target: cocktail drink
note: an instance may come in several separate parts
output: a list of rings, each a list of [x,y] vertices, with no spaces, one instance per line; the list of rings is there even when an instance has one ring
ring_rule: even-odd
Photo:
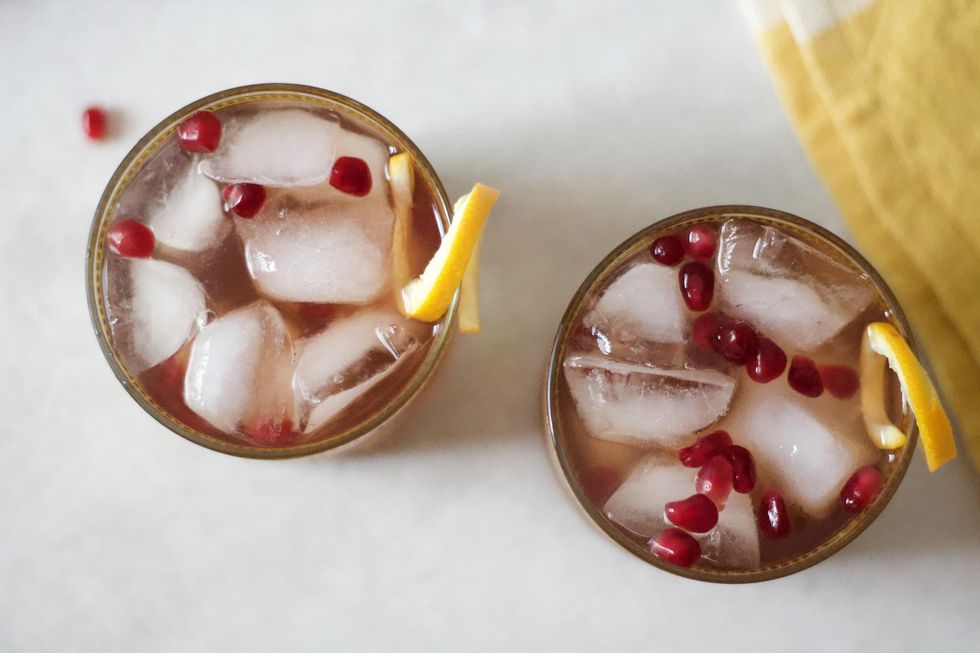
[[[549,369],[546,396],[547,420],[558,463],[575,495],[595,522],[622,545],[649,562],[681,574],[712,581],[733,582],[767,579],[801,569],[827,557],[855,536],[883,507],[901,479],[915,443],[915,421],[905,406],[897,378],[867,348],[869,325],[908,336],[904,316],[884,282],[854,250],[824,230],[789,214],[752,207],[718,207],[689,212],[652,226],[624,243],[596,268],[573,299],[558,334]]]
[[[408,318],[398,308],[402,282],[420,274],[439,246],[450,220],[450,205],[433,169],[410,140],[383,117],[347,98],[309,87],[267,85],[235,89],[201,100],[166,119],[134,148],[109,184],[95,218],[89,250],[89,298],[96,330],[111,365],[128,390],[151,414],[174,431],[208,447],[234,454],[265,457],[305,454],[337,446],[378,428],[412,397],[432,371],[447,342],[456,302],[431,323]]]

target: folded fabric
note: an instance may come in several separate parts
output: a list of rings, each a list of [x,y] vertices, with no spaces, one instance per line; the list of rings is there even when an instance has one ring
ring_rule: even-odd
[[[980,230],[980,1],[964,0],[741,0],[742,8],[755,33],[779,93],[814,166],[825,181],[861,248],[895,291],[916,332],[920,352],[925,352],[975,467],[980,471]]]

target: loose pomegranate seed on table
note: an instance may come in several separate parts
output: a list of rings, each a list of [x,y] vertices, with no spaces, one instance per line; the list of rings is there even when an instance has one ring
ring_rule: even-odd
[[[758,348],[755,354],[746,365],[747,374],[753,380],[759,383],[767,383],[779,377],[786,368],[787,360],[785,353],[776,343],[766,337],[760,337],[758,343]]]
[[[335,161],[332,168],[329,182],[331,186],[345,193],[357,196],[366,196],[372,188],[372,181],[370,169],[364,160],[356,157],[342,156]]]
[[[714,502],[719,509],[723,508],[733,487],[734,473],[731,462],[723,455],[716,455],[701,467],[696,477],[695,488],[697,492],[706,496]]]
[[[709,307],[713,298],[714,284],[714,275],[712,269],[700,262],[688,262],[681,267],[679,275],[679,283],[681,292],[687,307],[693,311],[703,311]]]
[[[651,247],[651,256],[658,262],[664,265],[673,266],[677,264],[683,259],[685,251],[683,243],[679,237],[675,235],[666,235],[655,239]]]
[[[819,376],[826,391],[834,397],[842,399],[853,397],[859,388],[860,384],[858,375],[854,369],[845,365],[823,365],[818,367]]]
[[[689,532],[706,533],[716,526],[718,521],[718,510],[714,502],[708,497],[703,494],[694,494],[683,500],[668,502],[665,506],[664,514],[670,523]]]
[[[787,506],[781,494],[776,490],[771,489],[765,492],[761,499],[758,514],[758,523],[762,534],[771,539],[780,539],[789,535],[791,527]]]
[[[652,554],[668,563],[682,567],[690,567],[701,557],[700,543],[689,534],[678,528],[666,528],[658,533],[650,540],[649,545]]]
[[[231,211],[240,217],[249,219],[255,216],[261,209],[265,202],[267,196],[265,188],[261,185],[252,183],[237,183],[226,186],[221,193],[225,210]]]
[[[695,468],[700,467],[713,457],[724,452],[732,445],[731,435],[723,430],[718,430],[700,438],[693,444],[679,450],[679,459],[683,466]]]
[[[111,251],[119,255],[132,258],[145,258],[150,256],[153,252],[155,241],[154,235],[150,228],[141,223],[131,219],[124,219],[111,225],[107,232],[107,243]]]
[[[745,322],[732,320],[722,324],[717,332],[715,349],[730,362],[740,365],[744,364],[756,356],[759,346],[759,339],[754,329]]]
[[[82,123],[83,129],[88,138],[95,141],[103,140],[107,133],[108,114],[102,107],[92,106],[84,110],[82,116]]]
[[[717,245],[717,233],[713,228],[707,225],[695,225],[690,227],[685,231],[683,241],[685,252],[693,259],[700,261],[706,261],[712,258],[715,252]]]
[[[208,111],[199,111],[179,124],[176,129],[179,144],[185,151],[193,153],[210,153],[215,151],[220,143],[222,130],[221,121],[212,113]]]
[[[863,466],[855,471],[844,485],[841,491],[841,497],[844,508],[851,512],[860,512],[871,504],[882,488],[881,474],[872,466]]]
[[[756,480],[756,473],[754,460],[748,449],[739,445],[733,445],[724,451],[723,457],[731,464],[733,472],[733,489],[737,492],[745,494],[750,492],[754,489]]]
[[[823,392],[824,388],[818,369],[812,359],[801,355],[795,355],[791,361],[787,377],[788,383],[793,389],[807,397],[815,398],[820,396]]]

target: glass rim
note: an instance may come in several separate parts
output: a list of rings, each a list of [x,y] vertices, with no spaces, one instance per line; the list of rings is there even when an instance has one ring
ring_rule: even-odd
[[[100,347],[115,377],[141,408],[167,429],[196,444],[221,453],[252,459],[276,459],[300,457],[337,449],[375,431],[390,422],[426,384],[446,350],[455,330],[459,292],[454,297],[446,313],[438,323],[439,327],[425,357],[406,384],[379,410],[355,426],[324,439],[283,447],[263,447],[223,439],[192,429],[171,415],[145,392],[137,379],[124,365],[113,345],[104,303],[102,272],[105,255],[105,233],[114,216],[119,197],[148,158],[174,134],[177,125],[190,114],[202,110],[216,110],[230,106],[263,100],[297,100],[311,102],[372,126],[413,157],[417,169],[433,191],[443,232],[450,226],[452,204],[441,180],[419,147],[397,126],[375,110],[345,95],[313,86],[288,83],[260,83],[229,88],[198,99],[173,112],[154,126],[132,147],[112,174],[102,194],[94,214],[86,251],[86,296],[91,322]]]
[[[918,439],[918,428],[913,417],[906,428],[907,441],[896,459],[889,467],[881,493],[872,505],[849,520],[825,542],[797,557],[753,570],[727,570],[703,568],[685,568],[667,563],[652,555],[645,546],[629,538],[592,504],[577,483],[566,451],[559,441],[560,411],[557,400],[560,377],[560,363],[564,360],[567,340],[575,318],[589,293],[622,263],[635,254],[634,250],[639,243],[654,234],[673,227],[701,222],[716,222],[719,217],[743,217],[814,236],[832,246],[858,271],[867,275],[888,313],[889,319],[908,342],[914,354],[918,353],[907,318],[895,295],[877,270],[852,246],[831,231],[804,218],[784,211],[751,205],[717,205],[688,210],[657,221],[633,234],[617,246],[592,269],[571,299],[562,317],[548,358],[543,397],[544,426],[552,460],[567,488],[592,523],[623,548],[647,563],[678,576],[712,583],[737,584],[773,580],[804,570],[826,559],[851,542],[874,521],[890,501],[904,477],[912,458]]]

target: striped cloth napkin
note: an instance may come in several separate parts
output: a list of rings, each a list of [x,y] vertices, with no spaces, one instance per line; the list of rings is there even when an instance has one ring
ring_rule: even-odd
[[[739,0],[809,158],[829,188],[860,247],[896,292],[917,334],[920,347],[926,354],[976,469],[980,472],[980,0]]]

